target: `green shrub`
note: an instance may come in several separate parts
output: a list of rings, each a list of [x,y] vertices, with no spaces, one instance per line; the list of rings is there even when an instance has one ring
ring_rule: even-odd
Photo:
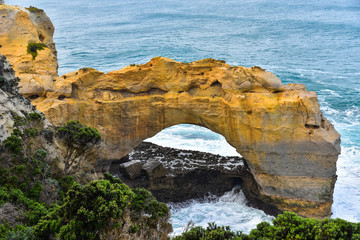
[[[34,199],[39,199],[39,197],[43,187],[42,186],[40,182],[38,180],[36,184],[31,186],[27,195],[31,198]]]
[[[32,121],[43,121],[44,119],[44,118],[41,114],[36,112],[33,112],[28,115],[28,119]]]
[[[36,240],[36,238],[31,227],[27,227],[19,226],[18,228],[13,231],[9,231],[6,236],[5,239],[6,240]]]
[[[326,240],[335,239],[352,240],[359,239],[360,231],[359,223],[353,223],[340,219],[331,219],[319,220],[308,218],[303,218],[294,213],[286,212],[273,220],[273,224],[266,222],[259,223],[256,228],[251,231],[249,235],[238,232],[232,232],[229,227],[218,226],[212,223],[205,229],[199,226],[191,228],[180,235],[172,239],[175,240],[196,240],[200,239],[213,240],[241,240],[255,240],[259,239],[266,240]]]
[[[41,132],[41,134],[49,143],[53,143],[54,132],[50,129],[46,128],[47,129],[43,129]]]
[[[245,235],[240,232],[235,232],[231,231],[230,227],[226,226],[218,226],[214,223],[209,223],[207,228],[205,230],[204,228],[199,226],[193,227],[189,230],[183,233],[182,235],[174,237],[173,240],[198,240],[202,239],[207,240],[233,240],[248,239],[246,235]]]
[[[23,126],[26,125],[27,121],[28,122],[26,118],[18,116],[15,116],[14,119],[14,126],[17,127]]]
[[[125,208],[129,205],[134,196],[129,187],[124,184],[112,183],[105,179],[103,180],[94,181],[89,184],[82,186],[74,182],[67,193],[66,193],[63,205],[47,219],[39,222],[39,224],[34,228],[38,237],[42,237],[42,239],[47,239],[52,232],[52,231],[56,230],[58,236],[62,239],[71,239],[75,236],[79,239],[97,239],[101,231],[114,219],[119,219],[121,218]],[[62,220],[60,225],[58,219],[60,218]],[[55,224],[58,228],[54,228]]]
[[[42,9],[37,8],[33,6],[29,6],[31,7],[26,8],[27,10],[33,13],[40,13],[45,11]]]
[[[4,145],[7,150],[15,154],[16,154],[20,153],[23,149],[23,147],[22,140],[17,136],[13,134],[12,135],[5,139],[4,141]]]
[[[61,139],[64,144],[66,148],[66,152],[64,158],[65,169],[64,170],[65,174],[69,174],[71,167],[78,167],[87,155],[93,154],[96,150],[96,146],[101,143],[101,136],[97,129],[89,127],[83,125],[78,121],[70,121],[57,129],[56,136]]]
[[[34,138],[39,135],[39,130],[36,128],[26,128],[24,131],[25,136],[28,137]]]
[[[131,234],[137,233],[139,229],[139,226],[135,225],[131,225],[129,228],[128,232]]]
[[[35,60],[38,54],[38,50],[39,51],[43,50],[48,47],[43,43],[29,43],[27,46],[27,53],[31,55],[32,56],[32,60]]]

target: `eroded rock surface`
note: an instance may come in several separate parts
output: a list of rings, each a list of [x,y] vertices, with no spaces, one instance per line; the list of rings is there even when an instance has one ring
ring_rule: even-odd
[[[20,87],[20,92],[27,97],[34,98],[45,95],[47,91],[52,91],[53,81],[57,76],[58,63],[57,62],[57,52],[53,40],[54,26],[43,10],[35,8],[22,8],[24,7],[0,4],[0,46],[1,44],[0,53],[6,56],[8,60],[15,70],[17,77],[21,78]],[[38,51],[38,55],[33,61],[31,55],[27,53],[27,47],[29,43],[43,43],[47,46],[44,50]]]
[[[258,67],[248,68],[231,66],[221,61],[207,59],[189,63],[181,63],[165,58],[158,57],[143,65],[132,66],[105,74],[93,69],[81,69],[58,78],[55,83],[55,91],[47,93],[47,97],[35,99],[34,104],[56,125],[71,120],[79,120],[83,123],[99,129],[103,136],[106,144],[106,150],[99,156],[111,160],[118,159],[126,155],[145,139],[153,136],[163,129],[176,124],[185,123],[200,125],[220,134],[246,159],[255,179],[261,188],[260,192],[264,201],[281,209],[294,211],[304,216],[327,217],[331,214],[332,195],[336,178],[336,162],[340,149],[340,136],[320,111],[316,93],[307,91],[304,85],[298,84],[283,85],[275,75]]]
[[[264,204],[257,204],[258,199],[254,199],[252,195],[248,195],[248,187],[252,188],[256,183],[253,179],[249,179],[247,175],[251,175],[242,158],[236,156],[230,157],[226,157],[203,152],[162,147],[152,143],[144,142],[139,145],[127,156],[111,164],[110,172],[115,176],[118,177],[128,185],[134,187],[143,187],[151,191],[158,200],[165,202],[182,202],[191,199],[196,199],[211,195],[219,196],[230,190],[236,185],[241,185],[244,192],[249,198],[249,204],[265,210],[271,214],[275,213]],[[136,177],[128,172],[138,172]],[[129,171],[124,172],[124,167]],[[253,190],[257,190],[256,186]]]

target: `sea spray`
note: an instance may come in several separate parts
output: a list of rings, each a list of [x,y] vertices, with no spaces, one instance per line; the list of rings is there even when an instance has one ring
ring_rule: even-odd
[[[360,147],[342,147],[342,153],[339,157],[337,164],[337,174],[338,176],[334,192],[334,202],[332,206],[332,218],[341,218],[346,219],[353,222],[360,222],[360,190],[359,186],[353,183],[359,183],[360,175]]]
[[[174,230],[172,234],[173,236],[181,234],[186,228],[189,222],[190,222],[196,226],[201,226],[206,227],[209,222],[216,222],[217,225],[223,225],[230,226],[233,231],[242,231],[245,233],[249,233],[259,223],[263,221],[271,222],[273,217],[265,214],[263,211],[246,206],[246,199],[239,186],[235,186],[231,191],[227,192],[219,198],[210,195],[205,198],[197,200],[190,200],[184,203],[169,203],[168,205],[171,211],[171,219]]]

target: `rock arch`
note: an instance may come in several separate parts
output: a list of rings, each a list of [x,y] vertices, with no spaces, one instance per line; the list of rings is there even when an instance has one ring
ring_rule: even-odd
[[[54,28],[50,20],[43,11],[31,12],[24,8],[2,4],[0,9],[4,22],[0,30],[1,54],[6,56],[20,79],[21,93],[30,98],[52,123],[56,124],[75,119],[99,129],[105,138],[106,149],[99,157],[110,160],[120,158],[129,152],[143,140],[172,125],[183,123],[191,123],[206,127],[215,132],[222,134],[231,145],[246,159],[254,178],[258,184],[258,197],[264,202],[280,209],[293,211],[305,216],[322,218],[330,216],[333,190],[336,179],[336,163],[340,150],[340,136],[320,111],[316,93],[307,91],[304,85],[298,84],[283,85],[276,76],[257,67],[249,68],[229,66],[222,61],[208,59],[190,63],[181,63],[165,58],[155,58],[143,65],[132,65],[120,70],[105,74],[93,69],[86,68],[57,77],[57,64],[55,44],[52,39]],[[31,61],[31,56],[25,52],[28,42],[43,42],[49,47],[40,52],[35,61]]]
[[[46,97],[40,97],[32,101],[39,110],[44,112],[48,119],[55,125],[75,119],[99,129],[105,138],[106,150],[99,157],[110,160],[118,159],[127,154],[145,139],[153,136],[165,128],[182,123],[194,124],[205,127],[224,136],[229,143],[245,158],[258,185],[259,198],[264,202],[281,210],[295,211],[301,215],[321,218],[330,216],[333,190],[336,179],[336,163],[340,150],[340,136],[320,111],[316,93],[307,91],[304,85],[298,84],[283,85],[275,75],[257,67],[248,68],[231,66],[222,61],[207,59],[189,63],[181,63],[165,58],[158,57],[143,65],[132,65],[120,70],[105,74],[96,70],[87,68],[63,75],[56,80],[53,90],[47,92]]]

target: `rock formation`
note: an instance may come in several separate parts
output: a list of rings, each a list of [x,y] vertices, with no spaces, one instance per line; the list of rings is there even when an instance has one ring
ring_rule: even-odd
[[[222,61],[207,59],[189,63],[181,63],[167,58],[157,57],[145,64],[128,66],[123,69],[105,74],[94,69],[86,68],[66,74],[56,79],[51,89],[42,93],[35,88],[28,88],[26,96],[35,96],[33,102],[53,124],[57,125],[70,120],[78,120],[99,130],[105,139],[106,149],[98,155],[103,159],[112,160],[119,159],[130,152],[145,139],[153,136],[165,128],[182,123],[189,123],[205,127],[224,136],[229,143],[244,157],[259,187],[260,198],[266,203],[282,210],[288,210],[296,212],[303,216],[323,218],[330,217],[333,191],[336,178],[336,163],[340,150],[340,136],[320,111],[316,93],[307,91],[304,85],[300,84],[283,85],[275,75],[258,67],[247,68],[231,66]],[[1,36],[0,40],[3,47],[0,51],[11,56],[11,51],[5,49],[13,45],[4,45],[2,42],[10,36],[32,31],[32,26],[24,25],[24,29],[12,31],[7,21],[1,28],[11,32]],[[26,85],[29,80],[26,74],[22,77],[22,64],[26,55],[22,47],[12,49],[19,52],[18,59],[12,62],[18,75]],[[55,65],[50,57],[48,68],[51,77]],[[43,57],[49,56],[42,50]],[[32,14],[27,12],[20,16]]]
[[[127,156],[111,164],[110,173],[118,177],[131,187],[143,187],[151,191],[158,200],[165,202],[180,202],[196,198],[201,198],[205,196],[209,193],[216,195],[221,195],[230,190],[236,185],[241,183],[241,178],[246,175],[247,170],[243,159],[239,157],[226,157],[203,152],[176,149],[167,147],[162,147],[152,143],[144,142],[138,146]]]
[[[158,57],[143,65],[131,66],[105,74],[93,69],[84,69],[64,75],[55,81],[55,92],[48,92],[46,97],[35,99],[34,104],[56,125],[75,119],[99,129],[103,135],[106,145],[106,151],[100,155],[107,159],[118,159],[127,154],[145,139],[153,136],[163,129],[176,124],[185,123],[200,125],[220,134],[245,158],[258,184],[264,201],[275,205],[282,210],[293,210],[304,216],[326,217],[331,214],[332,195],[336,177],[336,162],[340,149],[339,135],[321,113],[317,99],[316,93],[307,91],[304,85],[298,84],[283,85],[276,76],[257,67],[249,68],[230,66],[223,62],[210,59],[206,59],[191,63],[181,63],[165,58]]]
[[[57,53],[53,40],[54,26],[43,10],[32,7],[26,8],[2,4],[0,7],[0,46],[1,44],[0,53],[6,56],[8,60],[15,70],[17,77],[21,78],[20,87],[20,92],[27,97],[34,98],[45,95],[47,91],[52,91],[53,80],[57,77]],[[44,50],[38,51],[38,55],[33,61],[31,55],[27,53],[27,46],[32,43],[43,43],[47,46]]]
[[[15,116],[25,117],[26,114],[33,112],[35,108],[30,101],[18,93],[17,87],[19,79],[15,77],[14,72],[4,56],[0,55],[0,141],[2,141],[12,134],[14,128]]]

